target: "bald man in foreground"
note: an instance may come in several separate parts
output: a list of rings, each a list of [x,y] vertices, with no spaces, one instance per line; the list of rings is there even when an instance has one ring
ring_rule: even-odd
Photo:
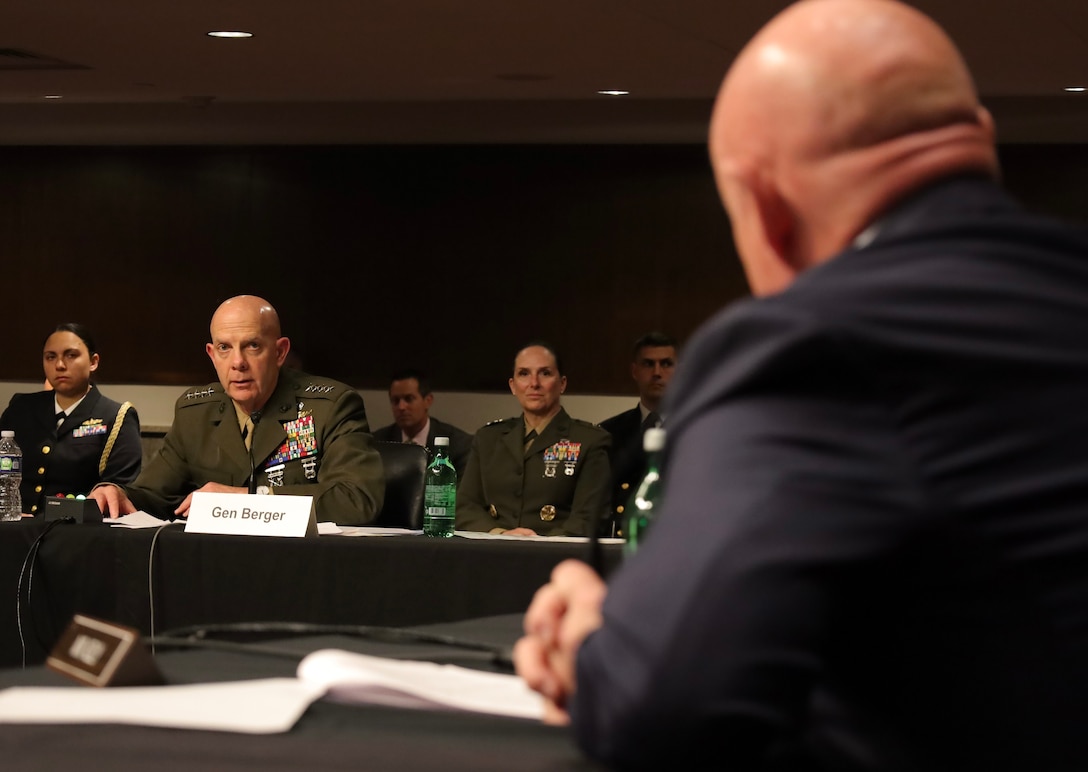
[[[381,460],[373,446],[363,401],[357,392],[343,383],[282,368],[290,348],[289,338],[282,336],[278,314],[267,300],[243,294],[223,302],[212,316],[207,352],[220,381],[186,391],[176,402],[174,421],[161,449],[129,487],[102,485],[90,492],[103,511],[113,517],[141,510],[160,517],[188,517],[193,492],[248,493],[313,496],[318,519],[353,525],[367,524],[376,517],[384,498],[384,475]]]
[[[722,85],[710,129],[710,156],[754,295],[708,321],[691,342],[665,399],[670,420],[663,507],[648,540],[605,586],[583,563],[563,562],[529,608],[515,655],[518,673],[548,698],[548,720],[570,723],[587,753],[619,767],[808,770],[1084,770],[1088,768],[1088,423],[1088,242],[1087,234],[1029,215],[998,188],[993,124],[955,47],[927,17],[892,0],[803,0],[775,17],[739,55]]]

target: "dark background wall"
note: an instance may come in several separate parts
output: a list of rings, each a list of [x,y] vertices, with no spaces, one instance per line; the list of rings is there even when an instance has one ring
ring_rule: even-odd
[[[0,380],[40,380],[40,344],[56,322],[80,320],[96,331],[103,359],[98,381],[186,385],[215,378],[203,350],[209,316],[221,300],[242,292],[264,295],[278,307],[287,333],[307,369],[365,388],[383,388],[392,370],[409,364],[427,368],[442,391],[503,391],[515,347],[533,337],[549,338],[563,353],[573,392],[620,393],[631,390],[626,365],[631,341],[647,329],[662,328],[685,340],[713,311],[748,292],[702,146],[677,146],[389,146],[298,148],[0,148],[0,263],[7,318],[0,344]],[[1087,223],[1088,152],[1082,146],[1011,146],[1001,149],[1007,184],[1032,208]]]

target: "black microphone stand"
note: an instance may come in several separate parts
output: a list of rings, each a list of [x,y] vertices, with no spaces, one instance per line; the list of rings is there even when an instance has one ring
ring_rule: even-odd
[[[255,460],[252,448],[257,426],[261,418],[261,411],[255,411],[249,415],[252,426],[249,446],[249,450],[248,448],[251,471],[249,479],[249,492],[251,495],[256,493]]]

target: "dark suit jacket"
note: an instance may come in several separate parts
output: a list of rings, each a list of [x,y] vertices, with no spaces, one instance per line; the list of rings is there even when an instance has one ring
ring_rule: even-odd
[[[274,494],[313,495],[317,518],[350,525],[367,524],[376,517],[384,497],[384,477],[380,458],[371,438],[361,395],[345,383],[284,369],[253,433],[252,452],[259,486],[270,486]],[[246,487],[251,471],[250,455],[242,439],[232,401],[218,382],[186,391],[176,402],[174,420],[161,449],[126,492],[137,507],[160,517],[170,517],[185,496],[209,482],[238,487]]]
[[[432,457],[434,453],[434,439],[439,436],[446,436],[450,439],[449,452],[449,457],[455,468],[459,482],[463,477],[472,441],[472,435],[452,425],[439,420],[431,416],[426,446]],[[394,422],[375,431],[373,435],[376,440],[391,442],[402,442],[402,435],[399,427]]]
[[[1088,234],[1027,215],[988,181],[958,178],[921,192],[881,220],[875,240],[808,271],[779,295],[741,303],[708,321],[689,345],[665,401],[669,419],[662,507],[646,542],[615,576],[603,610],[605,624],[579,650],[573,720],[580,743],[594,756],[635,765],[680,767],[690,752],[707,753],[721,769],[767,769],[790,757],[793,769],[880,770],[1083,770],[1088,761],[1088,483]]]
[[[14,430],[23,455],[21,494],[23,511],[34,515],[43,505],[44,499],[58,493],[85,494],[99,482],[128,483],[136,477],[141,468],[142,450],[139,419],[134,407],[127,411],[103,473],[99,474],[99,463],[107,440],[113,428],[120,404],[103,396],[96,386],[92,386],[90,391],[60,427],[56,427],[54,393],[50,391],[14,395],[0,419],[0,428]]]
[[[456,527],[461,530],[488,531],[496,527],[508,528],[527,527],[542,535],[588,536],[593,522],[603,517],[608,505],[609,476],[608,453],[610,438],[607,432],[585,421],[573,419],[562,408],[528,450],[524,451],[524,423],[521,416],[490,423],[480,429],[474,438],[464,479],[458,489]],[[549,462],[551,455],[559,455],[563,447],[571,447],[575,455]]]
[[[610,452],[610,462],[612,481],[611,506],[612,518],[621,532],[624,525],[624,511],[629,498],[634,493],[646,472],[647,456],[643,447],[642,417],[640,408],[637,404],[633,409],[620,413],[601,422],[600,426],[610,433],[612,440]]]

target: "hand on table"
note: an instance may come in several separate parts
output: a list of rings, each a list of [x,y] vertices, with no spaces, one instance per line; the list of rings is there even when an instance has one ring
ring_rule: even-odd
[[[569,723],[568,702],[576,687],[575,664],[578,650],[584,638],[603,624],[600,610],[607,591],[605,583],[587,564],[576,560],[567,560],[554,567],[550,583],[537,590],[524,619],[525,635],[515,644],[514,657],[516,671],[530,687],[546,698],[544,722],[554,724]]]
[[[192,497],[193,493],[199,492],[222,493],[249,494],[249,489],[244,487],[233,487],[213,482],[209,482],[188,495],[174,512],[175,516],[187,517],[191,506]]]

